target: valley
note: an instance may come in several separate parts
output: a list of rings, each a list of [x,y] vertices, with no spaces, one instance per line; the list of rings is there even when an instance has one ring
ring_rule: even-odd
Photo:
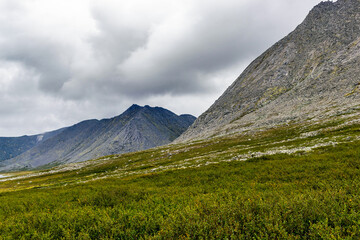
[[[0,172],[0,239],[360,239],[360,78],[360,0],[339,0],[319,3],[296,29],[255,59],[212,106],[197,118],[187,114],[177,115],[161,107],[133,105],[120,115],[109,119],[83,121],[75,125],[44,134],[14,138],[2,138]]]
[[[23,236],[30,238],[81,238],[85,239],[108,238],[112,239],[123,238],[151,239],[178,238],[190,239],[199,238],[222,238],[230,236],[234,238],[247,238],[255,235],[261,238],[293,239],[345,237],[356,238],[360,233],[357,222],[360,218],[360,199],[357,192],[360,182],[359,134],[360,126],[358,109],[346,117],[340,116],[336,119],[315,124],[300,123],[220,138],[215,138],[184,144],[175,144],[139,152],[116,155],[80,163],[65,165],[48,170],[18,173],[0,181],[1,236],[12,238]]]

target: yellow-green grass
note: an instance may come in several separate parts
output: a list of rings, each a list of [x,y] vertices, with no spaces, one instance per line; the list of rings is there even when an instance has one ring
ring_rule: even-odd
[[[360,153],[359,124],[347,124],[343,119],[315,125],[297,124],[257,132],[211,139],[185,144],[172,145],[139,152],[107,157],[87,162],[80,168],[75,164],[71,167],[22,173],[17,176],[29,176],[0,182],[0,239],[207,239],[360,239]],[[275,149],[296,149],[290,154],[281,154]],[[311,151],[300,151],[305,146],[316,147]],[[317,132],[303,137],[305,132]],[[246,162],[240,156],[248,156]]]

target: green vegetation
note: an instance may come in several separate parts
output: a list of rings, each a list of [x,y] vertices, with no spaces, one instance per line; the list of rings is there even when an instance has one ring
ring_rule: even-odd
[[[16,178],[0,183],[0,239],[360,239],[360,145],[358,124],[344,124],[350,119],[334,121],[316,125],[301,124],[223,138],[169,146],[90,161],[80,167],[58,168],[36,172],[25,178]],[[274,149],[289,149],[300,148],[292,154],[277,153]],[[309,151],[301,151],[301,147],[319,144],[325,145]],[[256,156],[246,161],[238,161],[245,155]],[[317,132],[306,137],[300,137],[309,132]]]

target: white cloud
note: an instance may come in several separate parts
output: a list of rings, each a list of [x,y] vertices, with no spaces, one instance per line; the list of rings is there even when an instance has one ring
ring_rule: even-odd
[[[107,0],[101,1],[87,0],[62,1],[58,0],[0,0],[0,113],[0,136],[13,135],[32,134],[65,126],[89,118],[111,117],[119,114],[133,103],[155,105],[165,107],[178,113],[189,113],[198,115],[207,109],[235,79],[249,62],[263,51],[292,30],[301,22],[311,8],[320,1],[316,0],[226,0],[222,1],[208,0],[156,0],[152,1],[138,0]]]

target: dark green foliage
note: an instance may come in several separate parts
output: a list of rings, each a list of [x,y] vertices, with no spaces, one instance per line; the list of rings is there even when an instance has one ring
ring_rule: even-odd
[[[360,154],[359,141],[333,147],[319,148],[315,152],[296,156],[282,154],[257,158],[244,162],[221,163],[204,167],[162,172],[124,178],[110,178],[81,184],[43,189],[33,189],[2,193],[0,197],[0,236],[4,239],[131,239],[252,239],[356,239],[360,237],[360,198],[358,192],[360,185]]]
[[[360,197],[358,191],[360,187],[360,167],[359,124],[343,125],[345,121],[339,120],[315,125],[295,124],[254,133],[206,140],[185,144],[172,145],[140,152],[110,156],[89,162],[81,168],[69,168],[65,171],[54,171],[44,170],[31,177],[0,182],[0,239],[356,239],[360,238]],[[266,152],[273,149],[286,147],[293,148],[326,142],[339,141],[333,146],[319,147],[312,151],[302,151],[291,154],[281,154],[263,155],[244,161],[232,160],[239,154],[246,154],[250,152]],[[303,134],[314,131],[318,134],[305,137],[299,137]]]

